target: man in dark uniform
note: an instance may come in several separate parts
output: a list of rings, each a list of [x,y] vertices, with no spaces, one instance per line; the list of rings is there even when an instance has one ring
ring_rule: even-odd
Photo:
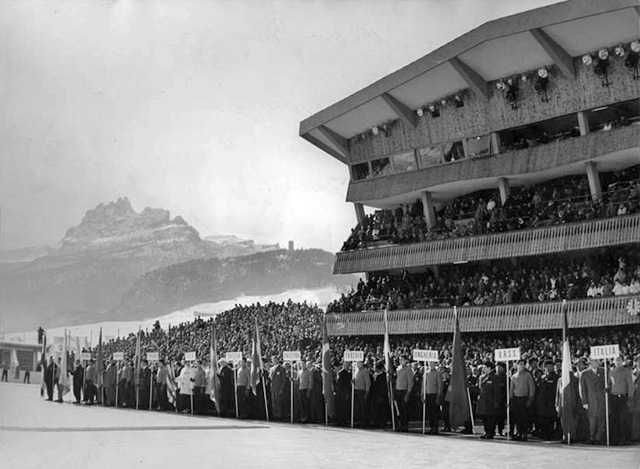
[[[324,422],[324,414],[323,381],[321,368],[319,363],[316,363],[311,371],[312,371],[312,381],[313,383],[311,393],[311,421],[315,423]]]
[[[414,381],[413,372],[410,367],[407,356],[402,356],[400,359],[400,365],[396,371],[396,377],[394,398],[397,403],[398,409],[399,410],[397,430],[407,432],[408,428],[409,417],[408,412],[408,405],[413,387]],[[396,410],[392,408],[392,413]]]
[[[117,369],[115,360],[109,360],[107,368],[105,372],[104,380],[103,384],[105,392],[105,406],[111,406],[115,405],[115,393],[117,381]]]
[[[484,366],[484,372],[481,376],[479,382],[479,390],[480,392],[476,410],[478,415],[483,417],[484,427],[485,434],[480,438],[485,439],[493,439],[495,435],[496,417],[498,410],[499,397],[497,393],[498,389],[496,385],[496,376],[494,363],[487,361]]]
[[[285,394],[285,390],[288,384],[286,377],[286,370],[280,363],[278,356],[273,356],[272,361],[273,365],[269,372],[271,384],[271,389],[272,407],[274,415],[272,416],[274,420],[283,420],[286,414],[286,409],[289,403],[284,400]]]
[[[385,427],[389,417],[389,399],[387,383],[387,378],[383,361],[378,361],[375,366],[375,372],[373,376],[371,388],[371,416],[375,427],[381,428]]]
[[[47,393],[47,400],[52,401],[53,399],[54,380],[56,372],[56,366],[54,360],[52,356],[50,356],[48,365],[45,371],[45,381]]]
[[[144,410],[148,410],[150,403],[149,399],[150,399],[151,371],[148,366],[148,362],[146,359],[141,361],[142,369],[140,370],[139,393],[139,409]]]
[[[73,372],[73,390],[74,396],[76,400],[75,403],[80,405],[81,401],[81,392],[83,384],[84,376],[84,369],[81,364],[81,360],[76,360],[75,368]]]
[[[351,406],[351,379],[350,362],[345,361],[337,374],[336,389],[336,420],[339,425],[346,425],[350,422]]]
[[[235,415],[234,386],[234,372],[225,360],[220,360],[220,367],[219,375],[220,383],[220,416],[230,416]]]
[[[506,371],[506,364],[502,362],[498,362],[495,369],[496,373],[494,380],[494,385],[496,388],[496,395],[498,400],[495,414],[497,431],[497,432],[502,437],[505,426],[506,418],[506,405],[507,401],[506,378],[507,380]]]
[[[552,361],[548,360],[543,363],[545,371],[538,384],[538,388],[536,394],[536,407],[539,435],[542,439],[549,440],[553,439],[553,423],[556,418],[555,401],[558,377],[555,371],[554,365]]]

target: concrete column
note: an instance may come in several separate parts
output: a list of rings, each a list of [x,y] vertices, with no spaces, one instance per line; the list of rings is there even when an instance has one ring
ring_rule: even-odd
[[[602,192],[601,185],[597,168],[596,163],[590,161],[586,163],[587,174],[590,190],[593,200],[597,200],[601,198]]]
[[[490,135],[492,154],[496,154],[500,153],[500,137],[498,133],[493,131]]]
[[[578,120],[580,133],[581,136],[587,135],[589,132],[589,127],[588,118],[585,112],[581,111],[577,113]]]
[[[421,196],[423,206],[424,214],[428,229],[431,229],[436,226],[436,220],[433,199],[432,201],[431,193],[427,191],[422,191]]]
[[[498,184],[500,196],[501,204],[504,205],[509,197],[510,189],[508,181],[506,178],[499,178],[498,180]]]
[[[364,209],[362,204],[358,203],[354,203],[354,206],[357,219],[358,223],[361,223],[365,217],[365,214]]]

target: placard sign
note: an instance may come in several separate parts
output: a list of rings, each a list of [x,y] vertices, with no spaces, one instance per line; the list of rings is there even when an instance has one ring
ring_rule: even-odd
[[[185,360],[188,361],[195,361],[196,359],[196,352],[186,352],[185,355]]]
[[[124,353],[122,352],[114,352],[113,355],[113,359],[116,360],[124,360]]]
[[[81,355],[81,359],[87,361],[91,360],[92,356],[90,352],[82,352]]]
[[[353,362],[365,361],[364,360],[364,352],[362,351],[354,351],[346,350],[344,353],[344,361]]]
[[[498,362],[504,361],[502,362],[515,361],[520,360],[520,348],[508,348],[506,349],[495,349],[495,361]]]
[[[616,358],[620,356],[619,345],[617,344],[609,344],[611,345],[597,346],[590,346],[590,359],[603,359]]]
[[[234,363],[235,364],[241,362],[243,358],[243,356],[242,352],[227,352],[225,356],[225,361],[230,363]]]
[[[150,361],[158,361],[159,359],[159,352],[147,352],[147,360]]]
[[[283,359],[284,361],[293,362],[297,362],[301,361],[301,352],[299,351],[284,351],[283,354]]]
[[[413,350],[413,358],[415,361],[426,362],[439,362],[439,355],[438,351],[434,350],[422,350],[416,349],[418,350]]]

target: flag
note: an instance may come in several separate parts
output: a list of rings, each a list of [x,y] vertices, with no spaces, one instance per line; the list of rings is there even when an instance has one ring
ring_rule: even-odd
[[[323,330],[322,353],[322,368],[323,388],[327,417],[331,418],[335,415],[333,394],[334,390],[333,387],[333,376],[330,355],[330,347],[328,337],[326,322],[326,315],[323,320]]]
[[[17,356],[17,352],[15,348],[12,348],[10,358],[10,369],[13,373],[19,366],[19,362]]]
[[[47,364],[47,338],[45,333],[43,339],[43,343],[41,357],[40,361],[41,371],[41,386],[40,393],[43,397],[46,387],[45,379],[45,375]]]
[[[387,386],[387,396],[390,408],[391,408],[392,424],[393,429],[395,430],[395,418],[393,393],[391,379],[392,375],[391,352],[388,327],[388,310],[385,308],[383,316],[384,318],[384,345],[383,350],[385,361],[385,367]]]
[[[210,395],[216,404],[216,407],[219,413],[220,411],[220,401],[219,394],[220,390],[219,386],[218,369],[218,362],[216,341],[215,320],[212,324],[211,338],[210,355],[210,381],[211,393]]]
[[[460,327],[457,312],[454,308],[455,322],[455,329],[453,343],[453,357],[450,384],[451,395],[450,406],[450,421],[451,427],[456,428],[463,425],[470,420],[470,414],[471,410],[469,406],[468,391],[468,383],[466,369],[464,359],[462,352]]]
[[[253,394],[257,396],[257,390],[256,386],[260,383],[261,376],[260,375],[261,371],[263,368],[261,351],[258,328],[257,318],[254,318],[254,332],[252,342],[252,352],[251,375],[251,386]]]
[[[61,360],[60,371],[59,369],[60,374],[58,383],[62,388],[62,396],[66,395],[70,390],[70,384],[68,370],[68,356],[67,337],[67,333],[65,328],[63,344],[63,348]],[[63,397],[59,397],[60,399]]]
[[[141,327],[140,325],[137,335],[135,354],[134,384],[139,387],[140,381],[141,359]]]
[[[167,393],[168,401],[175,407],[177,406],[176,399],[176,393],[177,385],[175,379],[175,373],[171,364],[172,363],[168,363],[167,366],[166,382],[167,388]]]
[[[568,325],[567,304],[565,299],[563,302],[563,336],[562,359],[561,396],[561,415],[563,432],[566,439],[570,441],[572,433],[575,439],[576,427],[576,417],[575,401],[574,397],[575,393],[575,382],[572,382],[572,366],[570,345],[568,335]]]
[[[96,364],[95,371],[96,371],[95,384],[98,389],[103,386],[103,377],[104,365],[103,361],[102,340],[102,328],[100,328],[99,337],[97,348]]]

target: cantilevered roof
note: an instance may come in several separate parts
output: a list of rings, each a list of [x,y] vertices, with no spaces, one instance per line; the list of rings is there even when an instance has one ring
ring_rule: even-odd
[[[348,139],[376,126],[394,119],[400,119],[407,125],[415,125],[414,109],[468,88],[484,99],[490,99],[488,82],[553,64],[566,76],[575,77],[573,58],[598,49],[636,40],[639,35],[640,9],[637,0],[570,0],[564,2],[487,22],[425,56],[302,121],[299,130],[301,136],[343,163],[347,163]]]

